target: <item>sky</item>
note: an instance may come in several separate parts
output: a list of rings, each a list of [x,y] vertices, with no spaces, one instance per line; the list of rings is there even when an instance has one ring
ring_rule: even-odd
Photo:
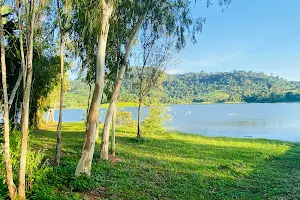
[[[269,75],[279,76],[289,80],[293,80],[300,81],[300,0],[233,0],[229,7],[223,11],[216,3],[206,9],[204,0],[194,6],[192,13],[194,17],[205,17],[206,19],[202,32],[197,35],[197,44],[188,44],[184,50],[180,53],[180,58],[175,66],[168,69],[167,73],[175,73],[198,72],[202,71],[209,72],[220,72],[236,70],[242,70],[258,72],[263,72]]]

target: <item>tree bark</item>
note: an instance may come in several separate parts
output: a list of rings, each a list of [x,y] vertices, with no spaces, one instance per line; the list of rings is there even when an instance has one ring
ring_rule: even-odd
[[[6,76],[6,69],[5,50],[3,38],[4,37],[2,19],[2,13],[0,8],[0,24],[1,22],[0,29],[0,35],[1,55],[1,59],[2,79],[3,94],[4,100],[3,119],[4,121],[4,154],[6,173],[6,180],[9,192],[9,195],[11,199],[16,199],[16,189],[17,189],[13,181],[13,176],[12,165],[10,157],[10,150],[9,129],[9,115],[8,100]]]
[[[142,99],[140,96],[139,100],[138,111],[138,117],[137,132],[137,139],[140,139],[142,133],[141,130],[141,109],[142,103]]]
[[[97,132],[99,120],[98,121],[99,108],[102,98],[104,85],[105,65],[105,59],[107,39],[109,30],[109,21],[113,11],[113,5],[109,4],[102,0],[102,11],[101,24],[100,37],[98,41],[97,59],[96,72],[96,79],[94,91],[87,119],[85,139],[82,151],[82,154],[76,169],[75,175],[77,176],[83,173],[90,175],[91,173],[91,167],[94,151],[94,149]]]
[[[27,148],[28,142],[28,137],[29,115],[29,109],[30,97],[32,78],[32,71],[33,49],[33,37],[34,33],[35,17],[36,14],[35,9],[35,0],[31,0],[31,5],[30,26],[28,41],[27,54],[27,56],[26,82],[24,91],[23,102],[22,115],[21,126],[22,126],[21,130],[22,134],[21,153],[20,160],[19,177],[19,181],[18,192],[20,199],[26,199],[25,192],[25,185],[26,163]]]
[[[92,88],[90,82],[89,85],[89,92],[88,101],[86,113],[86,123],[87,121],[88,117],[87,119],[88,116],[90,104],[90,100],[92,95]]]
[[[8,102],[9,108],[9,110],[14,100],[16,94],[21,82],[22,78],[22,72],[21,70],[15,85],[12,91]]]
[[[140,75],[140,80],[139,91],[139,95],[138,110],[138,117],[137,132],[137,139],[140,139],[141,135],[141,111],[142,101],[143,93],[142,95],[143,89],[142,91],[143,87],[142,89],[143,83],[143,77],[144,67],[143,65],[142,71]]]
[[[26,80],[26,67],[24,51],[23,42],[23,32],[22,28],[21,17],[19,13],[20,5],[20,3],[23,1],[17,1],[16,4],[16,12],[18,19],[19,36],[20,49],[21,59],[21,66],[23,78],[23,87],[25,90]]]
[[[57,128],[57,136],[56,151],[55,162],[56,166],[59,166],[60,162],[61,154],[61,148],[62,138],[61,134],[62,120],[63,104],[64,86],[64,52],[63,54],[64,49],[63,36],[63,31],[61,21],[60,13],[61,9],[60,10],[59,0],[57,0],[58,14],[59,25],[60,31],[60,71],[61,75],[60,79],[61,83],[60,92],[60,101],[59,114],[59,118]]]
[[[126,68],[130,53],[134,41],[142,25],[144,18],[144,16],[142,16],[134,28],[126,46],[126,50],[124,59],[124,63],[122,63],[118,77],[113,93],[107,113],[105,120],[102,134],[102,138],[101,149],[100,158],[103,160],[108,160],[108,151],[109,135],[109,131],[111,123],[112,116],[115,108],[116,106],[117,99],[119,94]]]
[[[111,143],[111,148],[110,155],[111,153],[111,158],[114,158],[115,156],[115,141],[116,125],[116,113],[117,109],[115,106],[114,112],[112,118],[112,128]]]

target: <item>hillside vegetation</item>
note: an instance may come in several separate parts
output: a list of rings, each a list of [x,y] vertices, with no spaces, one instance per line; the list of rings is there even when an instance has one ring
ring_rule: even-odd
[[[212,103],[233,102],[289,102],[300,101],[300,83],[295,81],[288,81],[277,76],[270,76],[260,72],[233,71],[231,72],[227,72],[207,73],[203,72],[197,73],[190,73],[174,75],[167,74],[162,84],[163,90],[163,94],[161,99],[162,103],[193,103],[208,102]],[[87,105],[87,101],[89,94],[89,86],[78,79],[71,82],[71,90],[65,95],[65,107],[84,107]],[[119,100],[125,102],[137,102],[137,91],[134,90],[137,77],[134,76],[134,68],[131,68],[128,73],[124,82]]]

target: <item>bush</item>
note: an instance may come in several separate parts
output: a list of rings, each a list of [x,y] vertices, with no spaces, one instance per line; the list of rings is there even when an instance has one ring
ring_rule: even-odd
[[[130,127],[134,126],[134,121],[132,119],[132,114],[131,112],[127,112],[123,109],[119,109],[121,110],[117,110],[116,117],[116,124],[118,125],[127,126],[125,127]]]
[[[163,106],[165,105],[157,104],[150,104],[149,106],[148,104],[149,113],[147,117],[143,122],[142,124],[142,128],[143,132],[150,134],[152,134],[165,131],[164,130],[164,127],[163,127],[167,122],[172,120],[172,116],[167,113],[170,111],[170,108]]]
[[[42,159],[43,161],[45,155],[42,150],[33,150],[32,147],[31,140],[32,136],[30,135],[28,139],[28,144],[26,162],[26,168],[27,190],[30,190],[35,181],[33,177],[34,177],[34,172],[35,174],[38,170],[38,169],[42,167]],[[10,137],[10,144],[11,160],[14,178],[14,180],[18,180],[19,164],[21,145],[22,136],[20,132],[18,131],[13,131]],[[5,182],[6,178],[6,174],[4,158],[5,157],[1,156],[0,161],[0,180],[2,179],[3,180],[0,184],[0,195],[4,192],[7,194],[7,187]],[[3,155],[4,153],[3,144],[1,144],[0,149],[0,154]],[[2,187],[6,189],[3,191]]]

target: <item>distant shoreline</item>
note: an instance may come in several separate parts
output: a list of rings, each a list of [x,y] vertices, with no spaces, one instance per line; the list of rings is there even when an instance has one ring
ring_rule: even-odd
[[[219,102],[221,103],[214,102],[210,102],[192,103],[169,103],[165,104],[166,106],[171,105],[204,105],[221,104],[271,104],[288,103],[300,103],[300,101],[292,101],[294,102],[288,101],[284,101],[286,102]],[[137,103],[127,102],[119,102],[121,103],[117,103],[117,107],[120,108],[133,107],[137,107],[138,105]],[[88,107],[66,107],[62,109],[85,109]],[[109,107],[109,103],[104,103],[106,104],[102,104],[99,108],[107,108]],[[58,108],[57,108],[54,110],[58,110]]]

